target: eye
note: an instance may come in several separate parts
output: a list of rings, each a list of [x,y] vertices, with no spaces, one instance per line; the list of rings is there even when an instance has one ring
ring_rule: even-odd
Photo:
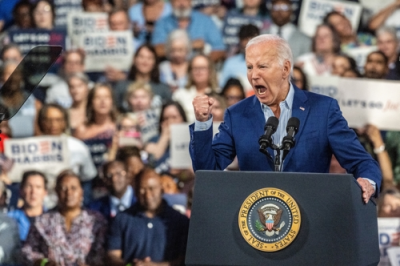
[[[250,70],[252,69],[252,66],[247,66],[247,69]]]

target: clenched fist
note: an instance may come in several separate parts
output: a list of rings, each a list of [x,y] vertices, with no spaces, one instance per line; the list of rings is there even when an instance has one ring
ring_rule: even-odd
[[[204,122],[208,120],[212,110],[214,102],[214,99],[211,98],[205,95],[201,96],[199,96],[195,97],[192,103],[194,108],[195,116],[197,121]]]

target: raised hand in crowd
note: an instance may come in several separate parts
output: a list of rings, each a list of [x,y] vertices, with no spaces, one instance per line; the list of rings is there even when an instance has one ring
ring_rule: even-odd
[[[373,150],[377,158],[382,174],[382,189],[385,189],[394,186],[394,181],[391,161],[387,152],[385,149],[385,145],[380,131],[376,126],[369,124],[363,128],[366,135],[371,142],[373,146]]]
[[[196,120],[200,122],[204,122],[208,120],[210,117],[212,110],[214,102],[214,99],[211,98],[205,95],[201,95],[203,96],[198,96],[193,100],[193,104]]]
[[[160,159],[164,154],[168,148],[170,141],[170,135],[171,137],[170,130],[170,123],[168,120],[164,120],[166,121],[161,122],[161,133],[158,142],[154,143],[150,143],[146,145],[145,150],[149,153],[153,155],[156,160]]]
[[[388,5],[371,18],[368,24],[369,29],[373,31],[377,30],[378,28],[382,26],[389,17],[391,15],[396,11],[396,9],[400,8],[400,0],[397,0]]]

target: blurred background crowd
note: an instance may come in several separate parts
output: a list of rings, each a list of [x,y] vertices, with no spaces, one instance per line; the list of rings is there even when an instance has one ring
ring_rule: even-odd
[[[357,28],[343,10],[327,10],[311,37],[300,30],[299,19],[305,0],[70,0],[0,0],[0,83],[4,85],[26,53],[21,43],[13,42],[13,37],[20,32],[65,32],[64,50],[60,58],[12,120],[1,122],[0,165],[0,265],[183,265],[195,174],[189,165],[184,167],[172,162],[172,125],[193,123],[195,119],[192,104],[196,95],[208,95],[217,101],[213,109],[213,122],[223,122],[225,109],[254,93],[247,79],[244,48],[251,38],[263,33],[278,34],[291,45],[295,64],[292,75],[292,83],[302,90],[310,90],[309,80],[317,76],[331,76],[396,81],[400,80],[399,42],[400,34],[400,0],[388,1],[378,12],[372,12],[362,5],[369,1],[343,1],[361,4],[362,11]],[[87,58],[92,56],[67,33],[66,23],[56,23],[61,9],[56,6],[74,5],[73,13],[81,12],[106,15],[108,32],[129,32],[132,37],[132,52],[129,69],[114,64],[95,71],[87,69]],[[400,194],[398,190],[400,178],[400,132],[381,130],[371,123],[361,128],[354,129],[365,148],[380,164],[383,180],[378,212],[380,217],[400,217]],[[6,142],[33,137],[42,140],[49,136],[61,139],[67,148],[63,152],[68,157],[61,172],[31,163],[32,169],[15,174],[16,163],[7,152]],[[7,85],[15,90],[3,96],[2,102],[24,96],[20,91],[23,82],[17,79]],[[353,48],[372,47],[363,60],[350,56]],[[333,156],[331,167],[331,173],[346,173]],[[239,170],[235,161],[227,170]],[[396,235],[392,244],[399,245],[400,236]]]

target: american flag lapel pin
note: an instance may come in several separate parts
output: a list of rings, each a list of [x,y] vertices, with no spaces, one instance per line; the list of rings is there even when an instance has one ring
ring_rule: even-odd
[[[300,107],[300,110],[304,111],[306,109],[304,107]]]

